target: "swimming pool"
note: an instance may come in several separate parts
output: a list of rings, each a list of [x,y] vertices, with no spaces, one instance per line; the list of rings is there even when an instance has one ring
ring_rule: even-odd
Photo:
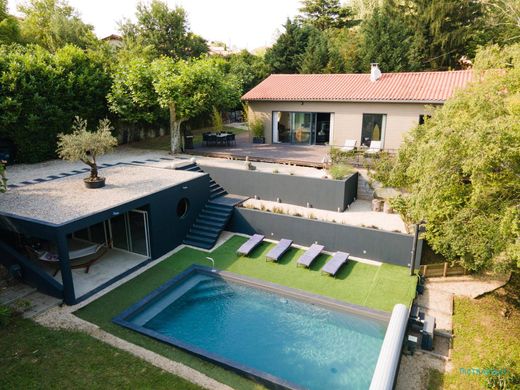
[[[390,317],[388,313],[371,310],[300,291],[225,272],[213,272],[205,267],[193,266],[167,283],[115,318],[114,322],[188,351],[234,370],[270,386],[293,388],[320,389],[367,389],[370,385]]]

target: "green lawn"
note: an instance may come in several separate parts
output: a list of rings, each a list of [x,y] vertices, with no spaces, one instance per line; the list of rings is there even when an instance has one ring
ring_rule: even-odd
[[[416,277],[409,277],[407,268],[385,264],[379,267],[352,261],[342,269],[336,279],[320,275],[319,269],[325,264],[329,256],[320,256],[310,270],[296,267],[296,260],[303,251],[292,248],[282,259],[279,264],[265,262],[264,256],[272,244],[264,243],[257,248],[249,258],[237,257],[235,251],[247,239],[236,235],[209,255],[215,259],[216,268],[304,290],[372,308],[390,311],[397,302],[410,305],[414,296]],[[96,324],[110,333],[192,367],[236,389],[250,389],[259,387],[251,381],[175,348],[164,344],[112,323],[112,318],[183,270],[193,264],[210,265],[206,258],[208,253],[189,248],[184,248],[174,255],[76,312],[79,317]]]
[[[152,389],[199,389],[199,387],[160,369],[132,355],[114,348],[83,333],[63,330],[51,330],[31,321],[18,318],[13,320],[6,328],[0,328],[0,362],[1,372],[0,389]]]
[[[158,137],[145,139],[137,142],[133,142],[128,144],[129,146],[140,149],[157,150],[170,151],[170,135],[166,133],[166,135]],[[193,141],[195,146],[202,144],[202,133],[214,130],[210,127],[208,128],[193,130],[191,132],[194,137]],[[228,131],[237,134],[247,131],[242,129],[228,126],[224,126],[224,131]]]
[[[430,371],[428,388],[432,390],[449,389],[520,389],[520,275],[516,272],[510,281],[505,287],[478,299],[455,297],[453,322],[455,335],[451,360],[453,371],[444,375],[434,370]],[[463,368],[507,370],[507,374],[501,378],[491,375],[469,375],[459,372]],[[508,382],[502,388],[497,385],[499,378]],[[487,381],[494,380],[495,388]]]

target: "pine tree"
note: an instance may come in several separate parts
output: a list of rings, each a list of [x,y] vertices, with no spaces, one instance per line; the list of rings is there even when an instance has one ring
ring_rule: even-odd
[[[302,3],[303,7],[298,10],[302,13],[302,20],[321,31],[324,31],[331,28],[339,28],[350,27],[356,24],[353,20],[353,11],[348,7],[342,6],[339,0],[303,0]]]

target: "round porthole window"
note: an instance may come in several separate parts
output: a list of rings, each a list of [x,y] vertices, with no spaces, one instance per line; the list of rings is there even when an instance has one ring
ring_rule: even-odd
[[[179,218],[183,218],[187,215],[189,208],[189,202],[187,198],[183,198],[178,202],[177,207],[177,215]]]

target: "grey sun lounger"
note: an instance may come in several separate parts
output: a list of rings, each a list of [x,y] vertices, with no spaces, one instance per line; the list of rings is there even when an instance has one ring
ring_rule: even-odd
[[[307,268],[309,267],[322,251],[324,248],[324,246],[316,244],[314,244],[305,251],[305,252],[298,260],[296,265],[297,267],[301,265]]]
[[[321,274],[326,273],[332,276],[335,276],[338,271],[341,267],[343,265],[347,262],[349,257],[349,253],[341,252],[337,251],[334,255],[331,260],[329,260],[321,270]]]
[[[293,241],[288,239],[283,239],[279,241],[279,243],[266,254],[266,261],[278,261],[281,256],[291,247]]]
[[[240,255],[246,256],[257,246],[263,241],[265,237],[263,235],[255,234],[237,250],[237,254]]]

